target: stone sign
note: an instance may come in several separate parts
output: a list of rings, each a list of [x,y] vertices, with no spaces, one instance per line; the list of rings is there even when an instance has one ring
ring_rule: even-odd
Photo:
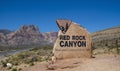
[[[85,57],[90,58],[91,56],[91,39],[90,34],[86,29],[75,23],[70,20],[58,20],[56,21],[58,26],[60,29],[59,34],[58,32],[58,37],[54,45],[53,52],[55,58],[56,56],[56,59],[60,59],[73,58],[80,58]]]

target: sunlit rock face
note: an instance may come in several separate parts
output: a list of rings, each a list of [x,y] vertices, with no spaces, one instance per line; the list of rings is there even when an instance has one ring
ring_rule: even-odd
[[[86,29],[75,23],[69,20],[57,20],[57,24],[60,29],[60,31],[58,33],[58,37],[56,41],[54,46],[53,53],[56,58],[56,59],[60,59],[73,58],[80,58],[85,57],[90,58],[91,56],[91,38],[89,33]]]

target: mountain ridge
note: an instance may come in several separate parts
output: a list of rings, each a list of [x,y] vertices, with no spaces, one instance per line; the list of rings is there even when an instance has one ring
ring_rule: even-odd
[[[5,30],[5,34],[3,30],[2,33],[0,29],[0,46],[16,46],[20,45],[18,46],[25,45],[40,45],[45,44],[43,45],[50,44],[54,44],[56,40],[58,33],[59,32],[50,32],[42,33],[40,32],[38,27],[34,25],[23,25],[23,26],[19,28],[19,29],[15,31],[11,31],[7,30],[8,33],[7,34]],[[117,44],[120,45],[120,26],[117,26],[113,27],[102,30],[91,33],[92,41],[94,45],[92,46],[97,47],[107,47],[111,46],[115,47],[116,46],[116,41],[118,41],[118,43]]]
[[[52,44],[56,41],[54,40],[58,37],[56,36],[55,36],[52,34],[58,34],[56,32],[52,33],[54,32],[50,33],[45,34],[47,33],[42,33],[40,32],[38,27],[34,25],[24,25],[17,30],[9,33],[5,35],[4,32],[0,32],[0,45],[3,46],[14,46],[29,45],[42,45],[46,44],[44,45],[48,44]],[[46,39],[49,37],[49,40]],[[52,35],[54,36],[53,38]],[[52,41],[53,39],[54,41]]]
[[[111,29],[120,28],[120,26],[113,26],[115,27],[110,27],[105,29],[96,31],[91,33],[92,34],[93,33],[100,32]]]

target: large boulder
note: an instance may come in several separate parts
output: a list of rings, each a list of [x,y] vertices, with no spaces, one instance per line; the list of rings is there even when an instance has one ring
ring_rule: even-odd
[[[69,20],[57,20],[57,24],[60,29],[59,34],[58,32],[58,37],[54,45],[53,53],[55,58],[56,56],[56,59],[60,59],[73,58],[80,58],[85,57],[90,58],[92,53],[91,52],[91,39],[90,34],[87,30],[76,23],[73,22]]]

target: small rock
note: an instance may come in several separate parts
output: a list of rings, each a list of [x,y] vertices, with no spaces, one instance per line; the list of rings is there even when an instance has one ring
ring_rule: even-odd
[[[13,65],[10,63],[5,64],[7,65],[7,68],[11,68]]]

